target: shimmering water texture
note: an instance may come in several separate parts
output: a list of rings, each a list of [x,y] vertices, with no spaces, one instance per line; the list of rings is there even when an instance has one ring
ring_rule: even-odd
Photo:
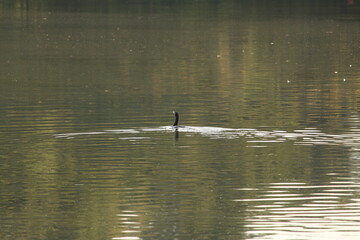
[[[339,176],[338,181],[331,182],[327,185],[310,185],[306,183],[298,182],[280,182],[268,184],[256,189],[244,188],[234,189],[240,192],[242,196],[250,195],[262,196],[257,198],[249,198],[233,199],[243,205],[249,206],[246,210],[247,217],[245,227],[252,239],[272,239],[276,240],[309,239],[358,239],[360,232],[360,200],[358,192],[360,188],[360,176],[340,178]],[[250,205],[252,201],[256,201],[258,205]]]
[[[256,1],[252,0],[202,1],[121,1],[105,0],[83,1],[14,0],[0,2],[0,240],[26,239],[51,240],[151,240],[187,239],[242,240],[360,240],[360,80],[359,1],[334,0],[318,1]],[[172,110],[180,112],[180,127],[170,126],[173,121]]]
[[[254,146],[257,144],[263,144],[270,143],[291,141],[299,145],[341,145],[358,147],[360,144],[360,129],[351,129],[350,132],[342,134],[326,134],[315,128],[309,128],[301,130],[295,130],[292,132],[288,132],[279,130],[265,131],[253,129],[210,127],[204,127],[184,126],[180,127],[166,126],[155,128],[139,128],[129,129],[107,130],[96,132],[63,133],[54,135],[57,138],[63,138],[70,139],[81,136],[105,134],[109,135],[113,134],[117,134],[121,135],[126,134],[132,136],[126,137],[119,137],[120,139],[136,141],[150,138],[143,134],[154,132],[167,133],[171,132],[178,133],[182,133],[186,137],[190,137],[196,134],[213,139],[235,139],[244,138],[248,143],[252,143],[248,146]]]

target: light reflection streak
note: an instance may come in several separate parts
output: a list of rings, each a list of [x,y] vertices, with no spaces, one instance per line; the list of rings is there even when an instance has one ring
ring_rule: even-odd
[[[205,127],[184,126],[184,127],[175,129],[171,126],[163,126],[156,128],[145,128],[127,129],[107,130],[95,132],[63,133],[55,134],[55,138],[59,138],[72,139],[83,135],[87,136],[105,134],[143,134],[155,132],[175,132],[179,138],[179,133],[187,133],[183,136],[193,136],[190,134],[199,134],[205,137],[209,137],[211,139],[236,139],[244,137],[248,139],[249,146],[256,147],[264,147],[264,144],[281,143],[288,141],[293,141],[295,145],[344,145],[353,147],[353,151],[356,151],[356,147],[360,146],[360,129],[352,129],[351,132],[336,135],[334,134],[326,134],[317,129],[309,129],[295,130],[292,132],[281,131],[277,130],[267,131],[253,129],[237,128]],[[148,139],[148,137],[140,136],[133,136],[131,137],[122,137],[121,139],[130,141],[135,140],[141,140]]]
[[[121,235],[128,235],[126,236],[114,237],[111,239],[116,240],[139,240],[143,239],[137,235],[141,235],[141,224],[137,219],[141,217],[136,211],[130,210],[124,210],[120,213],[115,215],[120,218],[119,219],[119,223],[121,230]],[[129,233],[130,234],[132,235],[130,237]]]
[[[359,178],[353,177],[347,179],[341,178],[346,181],[342,181],[339,178],[327,185],[316,185],[312,186],[302,182],[290,182],[272,183],[263,185],[263,188],[243,188],[233,189],[236,191],[241,191],[242,196],[247,196],[246,192],[255,197],[249,198],[234,199],[233,201],[246,206],[246,223],[244,227],[249,230],[246,232],[248,239],[293,240],[303,239],[350,240],[360,239],[360,200],[358,197],[358,190],[360,186]],[[281,189],[280,193],[277,189]]]

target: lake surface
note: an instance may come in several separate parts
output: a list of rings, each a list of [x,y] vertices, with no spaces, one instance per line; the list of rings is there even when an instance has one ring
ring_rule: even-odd
[[[0,239],[115,239],[119,240],[178,239],[265,239],[282,240],[360,239],[360,22],[358,1],[73,1],[34,1],[18,0],[0,4]],[[184,127],[172,128],[174,110],[180,112],[180,124]]]

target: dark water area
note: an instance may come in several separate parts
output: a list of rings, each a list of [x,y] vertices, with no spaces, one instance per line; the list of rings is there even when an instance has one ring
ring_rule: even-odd
[[[360,207],[360,53],[360,7],[357,1],[51,1],[0,1],[0,239],[119,239],[123,240],[156,239],[272,239],[280,240],[360,239]],[[173,110],[180,112],[180,127],[173,128]]]

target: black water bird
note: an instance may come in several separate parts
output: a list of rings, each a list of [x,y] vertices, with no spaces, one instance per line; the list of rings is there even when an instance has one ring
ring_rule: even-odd
[[[174,126],[178,126],[179,118],[179,113],[174,111],[173,113],[175,116],[175,121],[173,125]]]

